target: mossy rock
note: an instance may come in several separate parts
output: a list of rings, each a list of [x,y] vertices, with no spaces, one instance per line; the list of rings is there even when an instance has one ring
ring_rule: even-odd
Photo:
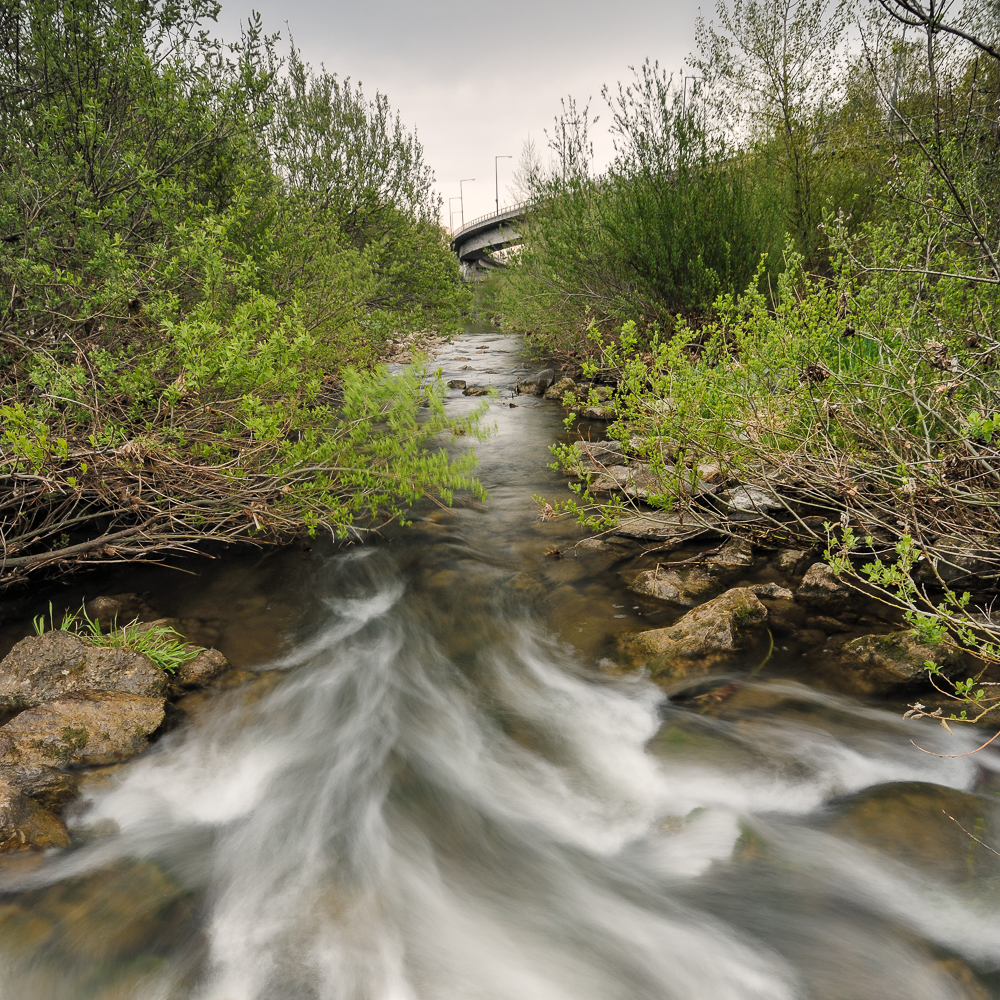
[[[937,877],[960,883],[995,878],[1000,872],[1000,859],[970,838],[970,833],[995,849],[1000,848],[998,823],[1000,804],[982,796],[926,782],[892,782],[867,789],[833,804],[826,827],[832,832],[870,845],[918,869],[923,878]]]
[[[626,646],[642,657],[654,678],[677,678],[705,672],[718,662],[746,648],[750,643],[751,633],[767,619],[767,610],[750,588],[734,588],[690,611],[669,627],[633,634],[626,637]]]
[[[963,656],[960,652],[944,644],[931,645],[921,641],[918,635],[910,629],[886,634],[860,636],[844,644],[842,656],[844,665],[861,673],[867,686],[876,689],[887,690],[894,687],[911,685],[926,681],[928,661],[936,663],[948,676],[960,676],[964,668]]]

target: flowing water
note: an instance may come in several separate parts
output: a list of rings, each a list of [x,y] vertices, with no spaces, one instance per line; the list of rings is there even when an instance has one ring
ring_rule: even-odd
[[[609,1000],[647,998],[687,1000],[850,1000],[1000,997],[999,859],[965,835],[943,810],[986,844],[997,845],[997,755],[951,758],[923,754],[910,743],[959,754],[974,742],[901,722],[899,714],[823,689],[800,654],[775,655],[759,673],[670,697],[644,677],[613,671],[615,636],[677,615],[626,593],[607,553],[570,549],[582,532],[570,524],[538,520],[531,494],[562,497],[564,481],[547,467],[548,445],[562,433],[559,406],[538,398],[491,401],[497,435],[478,448],[490,500],[444,512],[428,507],[414,527],[377,546],[347,551],[298,550],[204,568],[199,578],[149,574],[162,610],[198,619],[237,663],[269,668],[256,682],[197,701],[186,720],[135,761],[92,776],[70,822],[76,846],[33,863],[14,858],[0,866],[0,1000]],[[470,333],[441,357],[448,376],[508,386],[518,361],[516,340]],[[449,406],[476,404],[456,393]]]

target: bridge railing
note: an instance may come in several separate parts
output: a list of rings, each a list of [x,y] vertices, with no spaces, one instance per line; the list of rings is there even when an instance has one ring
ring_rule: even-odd
[[[492,220],[501,220],[512,215],[516,215],[531,206],[531,200],[525,200],[510,206],[506,206],[498,212],[490,213],[476,218],[464,224],[452,233],[452,240],[456,239],[466,232],[479,228],[484,224]]]

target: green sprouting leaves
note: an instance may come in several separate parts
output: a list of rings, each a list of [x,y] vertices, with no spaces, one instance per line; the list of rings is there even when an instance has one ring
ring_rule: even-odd
[[[105,632],[98,621],[88,615],[83,605],[78,612],[66,611],[57,624],[50,601],[49,608],[49,623],[47,628],[44,614],[32,620],[36,635],[43,635],[46,631],[59,630],[71,633],[98,647],[123,648],[144,654],[158,667],[168,673],[172,673],[199,655],[200,651],[197,647],[188,646],[171,627],[139,623],[138,618],[121,627],[113,622],[109,631]]]

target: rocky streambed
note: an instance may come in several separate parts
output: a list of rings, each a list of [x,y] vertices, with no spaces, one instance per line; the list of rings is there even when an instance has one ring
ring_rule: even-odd
[[[174,672],[164,670],[142,651],[123,645],[94,645],[85,632],[57,628],[21,639],[0,662],[0,738],[0,852],[69,847],[72,841],[60,814],[79,797],[81,781],[102,768],[119,765],[147,749],[151,740],[160,737],[185,716],[192,693],[208,688],[229,687],[255,679],[255,675],[232,669],[226,657],[216,649],[187,645],[188,658]],[[104,627],[106,640],[114,642],[118,621],[139,623],[138,631],[168,629],[181,641],[183,625],[175,619],[156,617],[136,594],[97,597],[84,607],[88,618]]]
[[[1000,929],[992,900],[1000,845],[1000,756],[936,757],[972,749],[975,736],[900,717],[908,699],[926,696],[922,657],[885,609],[830,577],[812,540],[791,534],[783,544],[708,530],[638,505],[616,530],[595,536],[566,519],[548,517],[543,504],[569,498],[566,473],[549,468],[551,442],[569,443],[560,406],[547,396],[560,375],[521,361],[518,340],[480,331],[437,348],[454,412],[487,403],[496,434],[479,448],[487,503],[460,500],[452,510],[419,507],[412,527],[358,550],[315,544],[183,567],[198,575],[137,568],[41,596],[0,631],[0,791],[7,851],[0,856],[0,994],[51,1000],[188,1000],[394,996],[625,1000],[644,995],[690,1000],[980,999],[1000,996]],[[171,675],[127,649],[96,647],[57,629],[34,637],[29,618],[54,599],[56,620],[85,596],[107,631],[135,616],[149,627],[171,627],[202,650]],[[581,424],[580,462],[596,461],[602,421]]]

